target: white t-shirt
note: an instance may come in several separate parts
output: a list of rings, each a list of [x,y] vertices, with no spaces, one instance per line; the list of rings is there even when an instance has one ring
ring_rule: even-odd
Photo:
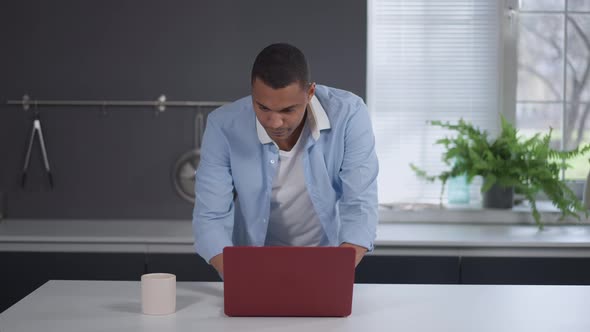
[[[268,229],[265,244],[271,246],[318,246],[324,236],[324,232],[316,213],[306,187],[304,175],[303,158],[305,145],[309,132],[307,120],[300,136],[294,147],[289,151],[279,150],[279,162],[277,173],[274,178],[272,187],[271,206]]]

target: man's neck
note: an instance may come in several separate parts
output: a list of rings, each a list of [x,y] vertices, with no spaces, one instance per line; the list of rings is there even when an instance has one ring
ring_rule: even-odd
[[[280,150],[285,151],[290,151],[296,144],[300,137],[306,122],[307,114],[308,112],[306,108],[305,114],[300,124],[290,137],[289,136],[288,140],[276,142]]]

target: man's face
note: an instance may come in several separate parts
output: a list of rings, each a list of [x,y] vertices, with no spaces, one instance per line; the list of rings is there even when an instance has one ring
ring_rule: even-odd
[[[299,133],[298,129],[300,126],[305,115],[306,108],[313,95],[315,88],[315,84],[311,84],[306,88],[301,86],[300,82],[295,82],[283,88],[275,89],[267,85],[261,80],[256,78],[252,85],[252,90],[253,106],[257,118],[268,134],[277,144],[284,143],[289,145],[294,140],[296,143],[298,137],[293,137],[294,133]]]

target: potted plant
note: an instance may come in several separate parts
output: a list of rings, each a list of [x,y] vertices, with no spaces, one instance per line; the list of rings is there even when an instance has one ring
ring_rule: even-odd
[[[409,164],[419,177],[432,181],[438,180],[442,181],[441,200],[447,181],[452,178],[465,175],[469,184],[477,176],[482,176],[483,182],[481,190],[484,195],[484,203],[490,196],[489,191],[501,197],[508,196],[513,190],[522,195],[528,200],[532,209],[532,215],[537,225],[543,229],[536,203],[537,194],[543,192],[561,212],[561,220],[569,215],[580,220],[579,213],[583,212],[588,218],[588,211],[560,176],[562,171],[570,167],[567,163],[569,159],[590,151],[590,144],[583,146],[571,151],[557,151],[550,147],[552,131],[544,135],[538,134],[526,139],[518,135],[518,130],[503,117],[501,117],[501,132],[497,138],[491,139],[488,133],[461,119],[457,124],[429,121],[432,125],[448,129],[454,132],[456,136],[439,139],[436,143],[444,146],[446,150],[441,158],[450,168],[433,177],[413,164]]]

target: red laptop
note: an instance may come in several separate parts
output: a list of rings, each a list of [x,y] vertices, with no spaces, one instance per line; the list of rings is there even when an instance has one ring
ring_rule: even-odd
[[[341,317],[350,315],[352,304],[355,264],[355,252],[353,248],[333,247],[226,247],[223,252],[224,276],[224,306],[226,316],[322,316]]]

